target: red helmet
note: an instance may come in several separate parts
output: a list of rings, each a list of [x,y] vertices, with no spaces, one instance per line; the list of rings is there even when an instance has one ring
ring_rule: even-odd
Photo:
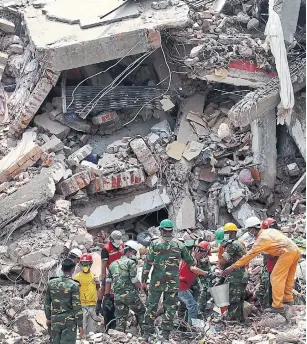
[[[211,248],[210,243],[206,241],[203,241],[201,242],[195,246],[198,247],[199,247],[206,251],[208,256],[211,256]]]
[[[268,218],[264,220],[261,225],[261,229],[266,229],[272,227],[273,224],[277,222],[274,218]]]
[[[80,259],[81,264],[83,262],[93,262],[93,258],[91,254],[87,253],[86,253],[82,254],[82,255]]]

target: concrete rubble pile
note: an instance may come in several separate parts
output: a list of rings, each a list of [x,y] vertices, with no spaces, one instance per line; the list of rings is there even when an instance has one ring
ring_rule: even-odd
[[[285,13],[290,10],[284,3],[277,6],[283,27],[295,100],[293,111],[284,120],[285,125],[276,125],[276,109],[280,101],[279,82],[272,53],[266,48],[264,31],[267,20],[267,3],[246,1],[138,1],[127,4],[124,13],[97,17],[93,13],[85,18],[79,10],[70,12],[63,1],[22,1],[14,0],[0,9],[0,183],[0,343],[47,343],[46,321],[41,307],[47,282],[53,276],[60,261],[73,247],[86,252],[99,252],[112,230],[121,230],[124,240],[136,239],[137,234],[157,226],[159,221],[169,216],[182,236],[204,235],[208,241],[213,241],[215,230],[229,221],[243,228],[247,218],[255,215],[262,219],[273,216],[281,224],[283,233],[290,237],[301,249],[306,249],[306,165],[306,118],[304,35],[304,24],[300,14],[307,4],[294,2],[291,10],[298,15],[285,22]],[[209,328],[191,329],[191,339],[175,332],[172,339],[179,343],[199,343],[201,334],[206,343],[285,343],[289,337],[301,341],[305,309],[297,305],[293,307],[290,324],[278,316],[267,319],[250,304],[245,305],[251,325],[248,329],[211,317],[206,324]],[[91,335],[88,343],[139,343],[133,323],[127,336],[115,330]],[[258,256],[248,269],[251,275],[248,288],[253,294],[259,285],[263,259]],[[306,280],[302,272],[295,287],[299,294],[305,291]],[[88,1],[88,12],[95,11],[95,1]],[[105,25],[110,25],[108,33],[101,31]],[[97,91],[103,96],[96,102]]]

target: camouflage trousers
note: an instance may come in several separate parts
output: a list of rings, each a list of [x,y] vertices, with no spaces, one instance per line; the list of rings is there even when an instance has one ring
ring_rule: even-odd
[[[245,294],[247,283],[235,282],[231,282],[229,285],[229,301],[230,305],[228,307],[228,320],[233,320],[237,321],[244,322],[244,315],[243,310]]]
[[[272,275],[268,272],[266,264],[265,265],[262,271],[259,288],[258,289],[256,293],[257,298],[261,304],[262,307],[265,308],[270,307],[273,301],[272,296],[272,288],[270,280],[270,275]]]
[[[77,327],[75,322],[73,321],[67,321],[63,320],[63,322],[52,321],[51,326],[51,343],[54,344],[74,344],[76,343],[77,335]]]
[[[162,316],[162,332],[163,336],[167,339],[170,333],[173,329],[174,318],[175,316],[177,305],[178,300],[177,291],[170,291],[154,290],[150,288],[149,291],[147,300],[145,317],[144,322],[144,334],[148,335],[154,333],[154,325],[155,315],[161,295],[163,294],[163,298],[164,312]]]
[[[127,320],[130,308],[135,314],[137,321],[141,328],[141,331],[144,321],[145,307],[141,300],[139,296],[136,292],[127,291],[122,295],[115,295],[115,304],[116,326],[116,330],[120,331],[125,332],[126,328]]]

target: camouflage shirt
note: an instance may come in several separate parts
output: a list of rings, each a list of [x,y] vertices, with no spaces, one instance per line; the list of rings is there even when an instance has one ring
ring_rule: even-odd
[[[135,284],[138,280],[137,273],[137,267],[135,262],[124,255],[118,260],[112,263],[109,268],[107,277],[106,282],[113,283],[113,290],[115,295],[120,294],[124,291],[133,291],[136,289]]]
[[[144,284],[147,280],[152,266],[153,268],[150,282],[150,286],[156,290],[171,291],[179,289],[179,265],[182,258],[191,267],[194,263],[194,262],[183,243],[174,238],[168,242],[161,237],[151,245],[147,256],[145,262],[143,270],[142,279]]]
[[[68,276],[61,276],[61,277],[50,280],[48,284],[45,299],[44,307],[45,313],[47,320],[52,320],[52,322],[59,322],[74,321],[80,327],[82,327],[83,314],[80,299],[79,284]]]
[[[245,249],[244,247],[238,240],[234,239],[231,239],[226,242],[224,241],[220,244],[227,250],[223,253],[222,257],[226,259],[228,263],[223,267],[226,268],[232,265],[242,257],[243,257],[245,253]],[[248,274],[244,266],[242,268],[234,270],[229,276],[227,279],[229,283],[240,282],[245,283],[248,279]]]

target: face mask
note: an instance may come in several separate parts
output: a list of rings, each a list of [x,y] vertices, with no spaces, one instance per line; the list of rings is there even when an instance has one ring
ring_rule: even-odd
[[[88,265],[84,266],[81,266],[82,270],[84,273],[88,273],[90,269],[90,266]]]
[[[121,240],[116,240],[112,241],[113,246],[117,248],[121,245]]]
[[[137,260],[137,256],[136,255],[132,255],[131,257],[130,255],[130,259],[134,260],[135,262]]]
[[[249,235],[253,238],[255,238],[255,234],[254,233],[250,233],[249,231]]]
[[[224,234],[224,241],[228,241],[230,239],[230,235],[228,234]]]

